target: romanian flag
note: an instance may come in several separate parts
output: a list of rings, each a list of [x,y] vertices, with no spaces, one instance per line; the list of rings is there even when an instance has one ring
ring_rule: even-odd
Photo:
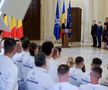
[[[10,26],[11,30],[11,37],[15,39],[16,39],[16,29],[17,31],[16,23],[16,19],[13,17],[11,17],[11,28]]]
[[[63,5],[62,12],[61,19],[60,23],[61,21],[61,27],[63,23],[65,23],[66,16],[65,11],[65,1],[63,0]],[[63,33],[61,29],[60,32],[60,38],[62,38]]]
[[[19,39],[23,37],[23,27],[22,20],[18,20],[17,26],[17,30],[16,33],[17,39]]]
[[[3,30],[3,38],[7,38],[11,36],[9,35],[11,35],[9,31]],[[7,28],[8,27],[9,29],[8,17],[7,15],[4,15],[3,20],[4,18],[4,22]]]

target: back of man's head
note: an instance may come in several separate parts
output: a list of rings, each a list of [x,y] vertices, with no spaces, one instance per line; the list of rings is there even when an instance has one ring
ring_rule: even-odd
[[[16,45],[16,41],[15,40],[11,38],[7,38],[4,42],[4,47],[5,55],[7,53],[11,53],[15,51]]]
[[[21,40],[23,50],[27,50],[28,49],[30,44],[30,40],[26,37],[23,37],[19,40]]]
[[[69,72],[69,68],[68,65],[63,64],[59,66],[58,69],[58,75],[64,75]]]
[[[35,58],[35,66],[38,67],[46,66],[46,57],[44,53],[40,53],[36,55]]]
[[[62,48],[60,47],[54,47],[58,49],[59,53],[60,54],[61,54]]]
[[[80,65],[83,64],[84,60],[84,58],[80,56],[78,56],[77,58],[76,56],[75,63],[76,65]]]
[[[54,44],[50,41],[47,41],[43,43],[42,46],[42,52],[46,54],[48,56],[50,56],[52,53],[52,49],[54,48]]]
[[[91,75],[91,79],[93,76],[93,79],[97,79],[97,80],[101,78],[102,76],[102,68],[100,67],[93,67],[92,70]]]
[[[93,67],[99,66],[100,67],[102,63],[102,60],[99,58],[94,58],[92,61],[91,66],[92,64],[92,68]]]

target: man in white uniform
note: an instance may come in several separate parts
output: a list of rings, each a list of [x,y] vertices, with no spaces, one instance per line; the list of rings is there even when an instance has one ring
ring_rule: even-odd
[[[81,85],[81,81],[83,74],[83,73],[82,69],[84,65],[84,61],[83,57],[80,57],[80,56],[76,58],[75,61],[75,67],[74,68],[70,68],[70,76],[69,74],[70,78],[69,79],[70,83],[79,87]]]
[[[92,69],[92,70],[90,74],[91,83],[85,85],[81,85],[79,88],[79,90],[108,90],[108,87],[103,86],[97,83],[99,83],[99,80],[102,76],[102,69],[99,67],[95,67],[93,68]]]
[[[36,51],[38,51],[38,47],[36,43],[30,43],[29,49],[30,55],[29,55],[25,57],[24,56],[22,68],[23,79],[25,80],[26,77],[29,71],[32,70],[35,65],[34,61],[35,63],[35,56],[38,52]]]
[[[27,90],[49,90],[54,83],[54,82],[51,76],[48,74],[46,68],[47,70],[47,63],[45,54],[41,53],[40,53],[36,55],[35,60],[35,66],[37,67],[35,67],[29,72],[27,76],[26,81]]]
[[[68,80],[69,80],[69,67],[66,65],[63,64],[58,67],[58,72],[59,82],[53,86],[50,90],[78,90],[78,87],[75,86],[70,84]]]
[[[83,76],[81,80],[81,84],[86,84],[90,83],[90,72],[92,71],[87,71],[87,72],[84,73]],[[99,58],[94,58],[92,61],[91,66],[91,70],[92,70],[93,67],[101,67],[102,63],[102,60]]]
[[[18,53],[14,56],[13,60],[16,65],[17,65],[18,69],[18,80],[19,88],[20,90],[24,90],[25,86],[24,84],[24,80],[22,72],[22,65],[24,57],[29,56],[30,55],[29,50],[30,41],[29,40],[27,37],[23,37],[21,38],[22,48],[23,49],[22,53]]]
[[[22,37],[24,38],[21,38],[22,47],[23,49],[22,53],[20,53],[14,56],[13,60],[16,65],[17,65],[19,73],[18,71],[18,78],[21,80],[23,80],[22,69],[22,64],[24,57],[28,56],[29,54],[30,56],[29,49],[30,42],[29,39],[26,37]]]
[[[45,53],[45,54],[47,58],[48,68],[48,72],[53,78],[56,83],[57,81],[57,77],[58,79],[57,74],[57,70],[58,66],[56,62],[52,57],[53,52],[54,48],[54,44],[52,42],[48,41],[47,41],[43,43],[42,48],[42,52]]]
[[[12,59],[11,59],[15,53],[16,47],[16,41],[13,39],[9,38],[5,40],[4,44],[4,48],[5,52],[3,56],[2,54],[0,57],[0,90],[18,90],[18,86],[17,82],[18,78],[18,70],[17,66],[13,63]]]

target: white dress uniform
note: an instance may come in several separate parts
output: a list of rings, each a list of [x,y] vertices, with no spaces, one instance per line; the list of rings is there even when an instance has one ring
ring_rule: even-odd
[[[83,74],[82,70],[78,68],[74,68],[76,67],[70,69],[69,78],[70,83],[74,85],[79,87],[81,85],[81,81]]]
[[[90,83],[90,72],[92,71],[87,71],[89,72],[85,72],[83,75],[82,79],[81,80],[81,84],[86,84]]]
[[[104,75],[103,76],[100,80],[100,83],[108,87],[108,73],[107,73]]]
[[[108,90],[108,87],[103,86],[98,84],[96,85],[92,84],[89,84],[85,85],[81,85],[79,88],[79,90]]]
[[[49,90],[54,84],[54,82],[51,76],[48,74],[46,69],[40,68],[38,67],[34,67],[28,74],[26,80],[26,82],[27,90]]]
[[[47,58],[48,69],[48,73],[52,76],[55,82],[59,81],[58,80],[58,76],[57,73],[58,65],[56,61],[52,58],[49,59]]]
[[[9,57],[2,55],[0,57],[0,90],[18,90],[18,82],[17,84],[18,76],[18,68],[17,67],[12,61]]]
[[[22,68],[23,79],[25,80],[29,71],[32,70],[35,65],[34,62],[35,64],[35,57],[30,55],[29,55],[25,57],[24,56]]]
[[[75,86],[70,84],[71,83],[65,82],[61,82],[63,83],[58,83],[53,86],[50,90],[79,90],[78,87]]]
[[[13,58],[14,63],[17,65],[18,69],[18,78],[21,80],[23,80],[22,69],[22,65],[24,57],[26,57],[31,54],[28,52],[22,51],[24,52],[15,54],[15,56]]]

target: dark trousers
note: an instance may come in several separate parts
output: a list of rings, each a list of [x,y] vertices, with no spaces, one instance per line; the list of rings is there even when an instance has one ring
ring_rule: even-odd
[[[93,46],[96,47],[97,45],[97,39],[96,35],[92,35],[93,42]]]
[[[64,43],[64,34],[63,32],[62,39],[62,47]]]
[[[101,36],[96,37],[98,38],[98,47],[101,47]]]

